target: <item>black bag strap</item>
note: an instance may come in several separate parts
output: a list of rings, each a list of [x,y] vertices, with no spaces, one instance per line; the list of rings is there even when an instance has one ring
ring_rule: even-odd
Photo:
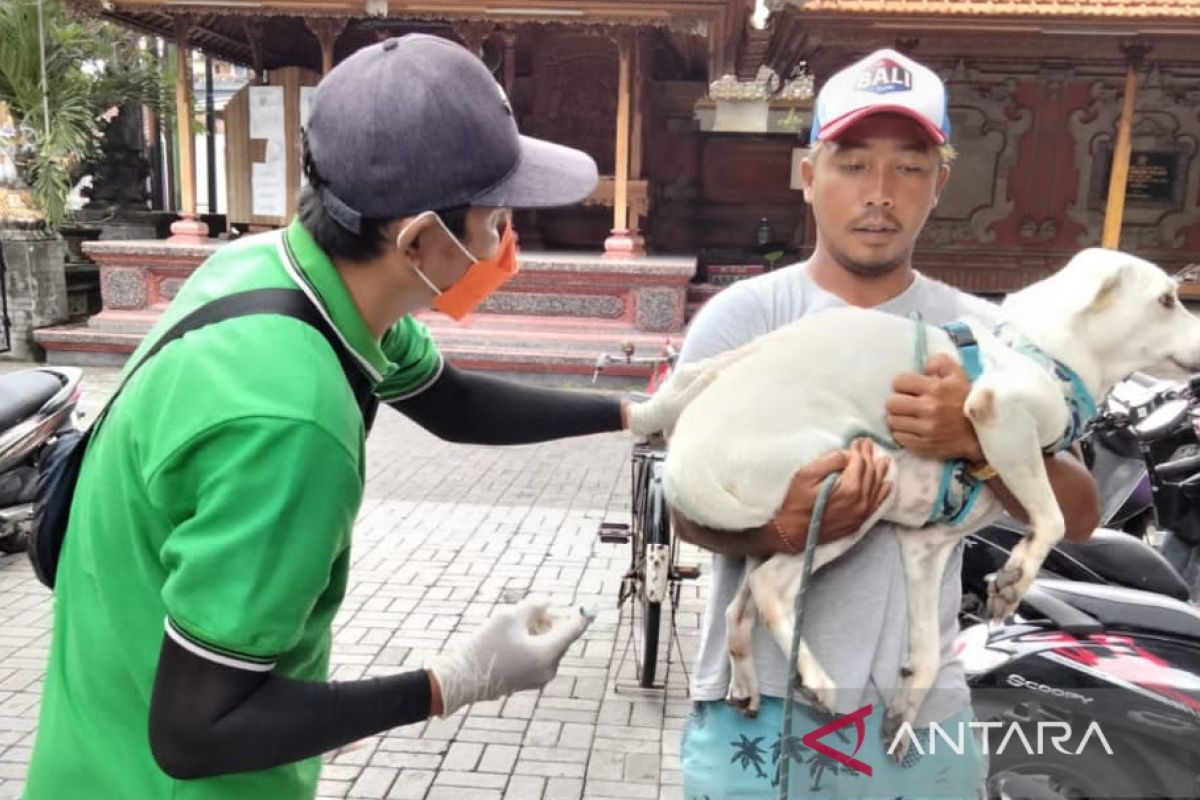
[[[324,336],[337,357],[363,416],[365,430],[370,431],[378,404],[374,394],[372,381],[327,320],[303,291],[289,288],[269,288],[239,292],[216,299],[192,311],[158,338],[137,364],[131,369],[99,415],[91,429],[97,428],[135,373],[167,344],[194,330],[229,319],[258,314],[275,314],[295,318],[313,327]]]

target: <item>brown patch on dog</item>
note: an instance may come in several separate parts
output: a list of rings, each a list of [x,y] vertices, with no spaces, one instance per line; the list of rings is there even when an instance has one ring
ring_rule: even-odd
[[[768,607],[759,607],[759,616],[760,620],[768,629],[774,626],[778,618],[778,609],[772,605]]]
[[[985,425],[991,422],[995,416],[995,399],[994,392],[990,389],[984,388],[977,392],[973,392],[967,401],[965,411],[974,425]]]

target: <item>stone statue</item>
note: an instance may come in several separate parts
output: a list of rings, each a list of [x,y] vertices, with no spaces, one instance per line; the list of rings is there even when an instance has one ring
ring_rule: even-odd
[[[94,213],[110,215],[149,210],[149,194],[146,180],[150,172],[149,162],[145,155],[141,129],[143,121],[140,104],[126,103],[120,106],[119,113],[104,124],[100,156],[87,166],[93,177],[91,186],[82,190],[82,195],[88,198],[87,208]]]
[[[35,148],[36,132],[26,126],[17,126],[4,102],[0,102],[0,226],[10,223],[41,223],[42,215],[33,202],[27,187],[21,176],[18,164],[31,156]]]

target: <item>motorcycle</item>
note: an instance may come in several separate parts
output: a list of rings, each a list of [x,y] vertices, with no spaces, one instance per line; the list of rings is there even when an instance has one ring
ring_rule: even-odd
[[[1195,376],[1187,382],[1161,381],[1135,375],[1140,380],[1124,382],[1107,400],[1104,413],[1092,424],[1091,437],[1098,462],[1093,471],[1098,477],[1103,474],[1120,475],[1140,466],[1145,473],[1139,485],[1149,485],[1153,519],[1141,530],[1147,542],[1159,550],[1182,578],[1194,597],[1200,599],[1200,496],[1200,376]],[[1114,490],[1111,485],[1101,484],[1101,492]],[[1130,386],[1138,387],[1130,396]],[[1108,466],[1098,463],[1108,459]]]
[[[1043,568],[1048,574],[1071,580],[1141,589],[1181,600],[1200,599],[1200,426],[1200,376],[1185,384],[1135,374],[1112,390],[1083,441],[1084,458],[1098,484],[1101,501],[1101,527],[1085,542],[1062,541],[1050,552]],[[987,597],[982,578],[1002,565],[1024,533],[1024,526],[1006,515],[993,525],[969,536],[964,553],[964,597],[972,602],[964,611],[978,614],[981,598]]]
[[[33,505],[37,484],[36,460],[42,447],[59,434],[74,427],[76,407],[81,395],[82,370],[72,367],[38,367],[0,375],[0,552],[9,554],[22,552],[26,549],[33,513]]]
[[[977,720],[990,726],[989,768],[993,774],[1018,774],[1065,798],[1200,797],[1200,608],[1180,600],[1144,590],[1040,577],[1023,600],[1014,618],[996,627],[982,621],[961,631],[954,648],[965,669]],[[1036,796],[1028,792],[1009,792],[1014,799]]]
[[[1026,783],[1009,783],[1011,800],[1026,800],[1048,792],[1065,798],[1200,797],[1200,607],[1188,600],[1200,598],[1200,509],[1200,377],[1183,384],[1136,375],[1113,390],[1086,438],[1085,457],[1100,487],[1102,528],[1083,542],[1061,541],[1049,554],[1037,579],[1013,618],[997,626],[984,620],[989,577],[1005,564],[1025,530],[1009,517],[968,537],[964,551],[962,629],[954,648],[966,671],[976,717],[991,726],[992,741],[1005,732],[1018,732],[1017,745],[992,750],[989,764],[992,775],[1020,776]],[[1066,748],[1044,745],[1044,730],[1070,733]]]

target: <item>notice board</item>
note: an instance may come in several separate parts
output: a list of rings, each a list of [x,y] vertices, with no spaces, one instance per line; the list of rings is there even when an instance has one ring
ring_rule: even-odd
[[[288,222],[296,210],[297,196],[303,180],[300,165],[300,126],[307,116],[313,89],[321,77],[318,73],[298,67],[288,67],[270,71],[266,84],[249,83],[237,92],[224,109],[229,224],[265,226],[282,226]]]

